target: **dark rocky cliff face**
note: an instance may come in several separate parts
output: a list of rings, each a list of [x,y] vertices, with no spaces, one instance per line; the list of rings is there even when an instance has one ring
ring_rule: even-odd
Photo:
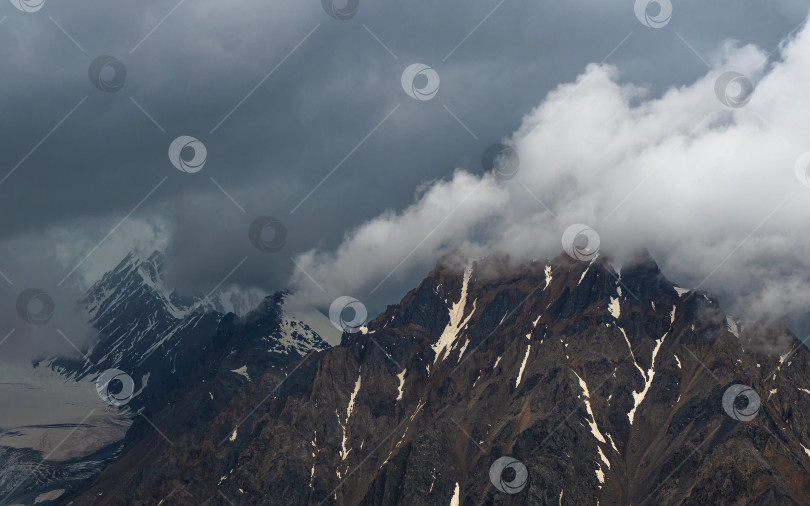
[[[273,367],[210,407],[191,428],[166,422],[168,443],[155,434],[130,450],[130,458],[113,465],[73,504],[399,504],[403,505],[554,504],[810,504],[810,352],[782,326],[741,323],[726,316],[710,295],[675,288],[646,255],[617,273],[606,261],[576,262],[564,256],[507,270],[496,258],[473,263],[464,272],[438,265],[419,286],[356,334],[345,334],[339,347],[315,352],[284,368]],[[168,405],[156,419],[170,422],[178,409]],[[519,462],[499,472],[495,461],[508,456]],[[250,329],[230,328],[229,340]]]

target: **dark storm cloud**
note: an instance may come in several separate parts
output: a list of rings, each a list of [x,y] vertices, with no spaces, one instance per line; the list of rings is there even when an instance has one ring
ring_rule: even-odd
[[[40,286],[69,301],[83,282],[82,269],[111,267],[129,244],[154,243],[167,247],[171,279],[184,291],[207,293],[247,256],[248,258],[225,282],[281,289],[295,266],[289,257],[312,248],[335,248],[348,229],[384,211],[406,207],[423,181],[450,177],[457,166],[477,170],[483,149],[515,131],[524,115],[558,84],[576,79],[587,63],[607,59],[622,69],[622,80],[649,84],[653,94],[693,80],[707,69],[683,40],[708,58],[727,37],[772,48],[804,19],[806,6],[796,0],[742,7],[735,2],[677,2],[671,24],[661,31],[644,28],[633,15],[633,2],[584,1],[541,3],[524,0],[391,4],[361,2],[357,15],[343,22],[326,15],[319,1],[151,2],[48,2],[36,13],[21,13],[7,2],[0,10],[0,53],[2,109],[0,179],[15,169],[0,186],[0,267],[16,284],[3,287],[4,300],[12,301],[23,287]],[[414,101],[403,92],[399,79],[405,67],[416,62],[432,66],[442,78],[438,95],[429,102]],[[167,155],[170,142],[183,134],[203,141],[209,156],[201,172],[186,175],[172,167]],[[247,238],[252,220],[266,215],[281,219],[289,232],[284,250],[271,254],[256,250]],[[124,87],[112,94],[95,88],[88,78],[88,67],[100,54],[120,59],[127,71]],[[154,189],[129,220],[161,221],[170,232],[159,242],[149,226],[123,227],[104,237]],[[381,286],[375,310],[399,297],[412,278]],[[55,285],[102,240],[102,245],[63,285]],[[301,204],[302,200],[345,158],[344,162]]]

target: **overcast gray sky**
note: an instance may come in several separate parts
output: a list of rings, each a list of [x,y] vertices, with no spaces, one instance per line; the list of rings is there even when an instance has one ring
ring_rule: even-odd
[[[804,1],[674,1],[671,20],[661,28],[645,27],[635,15],[633,0],[545,2],[506,0],[387,3],[360,1],[356,14],[343,21],[329,16],[320,1],[216,1],[62,2],[46,0],[37,12],[22,12],[9,1],[0,6],[0,106],[5,120],[0,124],[0,269],[8,280],[0,280],[1,338],[17,327],[1,352],[71,352],[71,348],[50,328],[29,329],[16,317],[15,300],[21,291],[36,286],[54,297],[61,326],[83,337],[87,330],[68,316],[78,293],[133,248],[166,250],[172,282],[185,292],[207,293],[238,265],[226,282],[272,290],[286,288],[295,268],[294,261],[335,254],[365,222],[408,210],[442,181],[464,185],[453,172],[458,168],[480,173],[480,156],[487,146],[508,138],[531,147],[533,126],[554,125],[563,138],[576,139],[593,118],[611,110],[584,99],[600,92],[588,86],[565,88],[582,99],[580,110],[561,108],[561,117],[583,121],[548,123],[531,115],[552,90],[585,76],[588,63],[611,64],[616,74],[593,83],[633,84],[648,91],[629,103],[658,100],[668,89],[694,86],[729,58],[757,78],[782,59],[781,51],[766,56],[808,17]],[[650,250],[678,276],[696,268],[687,281],[698,282],[780,202],[769,197],[748,216],[716,214],[703,218],[714,226],[719,244],[666,249],[667,242],[651,238]],[[347,290],[367,303],[372,314],[398,299],[422,277],[442,248],[427,247],[377,288],[380,275],[349,284],[329,279],[336,269],[351,268],[328,260],[307,264],[328,295]],[[427,102],[411,99],[401,87],[402,71],[415,62],[432,67],[441,78],[437,95]],[[201,140],[208,158],[199,173],[182,173],[168,159],[169,144],[183,134]],[[271,254],[257,250],[247,237],[251,223],[260,216],[277,217],[288,231],[284,248]],[[127,72],[122,88],[111,92],[97,89],[88,77],[92,62],[104,54],[119,60]],[[758,276],[734,287],[718,272],[703,288],[718,291],[733,306],[773,274],[756,262]],[[378,272],[390,272],[419,241],[417,237],[386,257]],[[728,56],[728,39],[762,48],[757,54]],[[512,181],[541,191],[560,182],[537,177]],[[543,161],[529,155],[519,177],[543,172]],[[619,186],[630,191],[644,175],[622,171]],[[561,154],[548,174],[560,176],[561,167],[582,161]],[[687,238],[691,219],[661,233]],[[783,273],[806,265],[794,257],[780,259]],[[588,151],[604,132],[597,127],[581,150]],[[684,104],[673,100],[671,113],[646,119],[668,119]],[[500,207],[495,193],[478,208]],[[537,229],[559,242],[558,228]],[[647,139],[652,146],[665,144],[666,134]],[[676,134],[688,129],[685,121],[670,126]],[[785,244],[763,246],[753,257]],[[790,309],[791,317],[800,322],[799,308]],[[592,212],[580,219],[602,220]],[[13,0],[32,6],[40,0]],[[100,78],[109,82],[111,67]]]

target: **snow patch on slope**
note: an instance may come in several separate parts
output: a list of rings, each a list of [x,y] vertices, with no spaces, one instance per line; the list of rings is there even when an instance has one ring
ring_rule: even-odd
[[[520,369],[517,378],[516,377],[515,388],[517,388],[518,387],[521,381],[524,370],[528,360],[531,349],[531,345],[528,345],[524,358],[520,367]]]
[[[608,309],[612,316],[617,320],[620,316],[621,311],[619,298],[615,298],[611,297]]]
[[[738,338],[740,337],[740,331],[739,327],[737,323],[731,316],[727,316],[727,327],[730,332]]]
[[[467,304],[467,299],[469,283],[472,271],[471,265],[465,269],[459,301],[453,304],[449,311],[450,321],[437,342],[431,346],[435,353],[434,364],[438,361],[439,357],[447,350],[451,348],[457,338],[460,331],[468,322],[474,313],[476,301],[473,301],[473,307],[466,319],[464,317],[464,311]]]
[[[248,380],[246,381],[251,381],[251,379],[247,371],[247,367],[248,366],[244,365],[242,367],[229,371],[235,373],[244,377]]]
[[[666,334],[656,341],[656,345],[652,353],[650,368],[646,374],[642,373],[645,379],[645,385],[641,392],[631,392],[634,399],[634,406],[628,414],[628,416],[631,426],[634,420],[634,415],[637,409],[645,397],[652,383],[655,372],[654,368],[655,364],[655,359],[660,348],[667,334]]]
[[[592,433],[597,440],[605,444],[606,441],[599,429],[595,419],[595,417],[591,407],[589,391],[586,382],[572,369],[573,372],[579,381],[579,384],[585,396],[584,405],[585,403],[586,410],[590,418],[588,421]]]
[[[350,397],[346,411],[346,415],[344,423],[341,426],[343,433],[341,451],[341,459],[342,461],[346,459],[351,449],[347,447],[347,433],[346,428],[354,407],[356,397],[360,389],[362,381],[362,376],[358,374],[358,378],[356,381],[354,389]]]
[[[456,482],[455,487],[454,494],[450,502],[450,506],[459,506],[460,502],[460,487],[458,482]]]
[[[602,461],[606,464],[609,470],[610,468],[610,463],[609,461],[603,452],[601,448],[602,447],[597,446],[598,452]]]
[[[403,397],[404,392],[405,376],[407,369],[403,369],[397,376],[399,380],[398,393],[396,400],[397,401],[401,400]]]

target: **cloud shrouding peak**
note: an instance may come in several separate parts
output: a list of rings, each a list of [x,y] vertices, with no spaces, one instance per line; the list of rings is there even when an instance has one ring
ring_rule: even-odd
[[[802,88],[810,79],[810,30],[804,28],[783,47],[781,61],[771,63],[766,53],[753,45],[724,44],[706,74],[689,85],[670,89],[659,97],[650,97],[644,87],[619,83],[619,69],[607,64],[587,66],[575,82],[559,85],[538,107],[525,116],[519,129],[507,141],[521,157],[520,171],[507,182],[458,169],[450,179],[428,184],[406,210],[387,212],[353,229],[335,251],[311,250],[295,258],[301,267],[291,280],[296,290],[321,306],[341,295],[368,296],[391,279],[427,267],[449,249],[459,249],[475,257],[502,252],[522,260],[559,255],[562,232],[570,225],[583,222],[598,231],[603,249],[617,259],[639,248],[647,247],[669,277],[683,286],[700,287],[718,294],[729,311],[751,318],[781,318],[798,327],[806,327],[810,290],[810,259],[801,253],[810,250],[810,189],[801,184],[793,168],[798,158],[810,148],[810,97]],[[749,81],[754,89],[740,104],[734,102]],[[717,87],[725,76],[744,76]]]

